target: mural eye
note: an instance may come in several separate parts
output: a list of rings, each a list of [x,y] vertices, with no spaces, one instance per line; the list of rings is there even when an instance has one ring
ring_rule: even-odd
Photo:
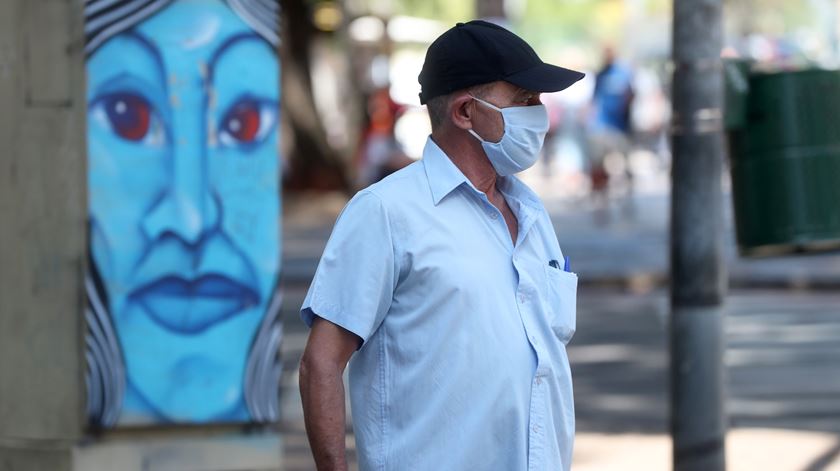
[[[226,115],[222,123],[222,132],[229,135],[239,142],[244,143],[249,143],[254,141],[260,128],[260,119],[259,106],[256,102],[248,100],[237,103]]]
[[[253,99],[243,99],[234,104],[227,112],[222,120],[219,132],[220,141],[227,146],[256,143],[264,139],[268,132],[274,124],[274,112],[269,105]]]
[[[122,138],[133,141],[139,141],[145,138],[150,131],[152,114],[150,104],[143,98],[136,94],[124,93],[118,93],[105,98],[103,104],[110,127]]]

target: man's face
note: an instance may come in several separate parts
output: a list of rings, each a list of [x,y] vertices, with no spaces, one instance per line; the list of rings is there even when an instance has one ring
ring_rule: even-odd
[[[275,51],[220,0],[177,1],[137,26],[107,41],[88,61],[88,119],[91,252],[109,297],[109,308],[124,356],[129,390],[123,410],[122,422],[247,420],[242,394],[243,370],[255,332],[271,298],[279,269],[279,212],[277,118],[279,94],[279,71]]]
[[[504,81],[498,81],[481,88],[482,94],[478,97],[500,108],[519,106],[529,106],[541,104],[540,93],[526,90]],[[472,118],[473,129],[488,142],[499,142],[504,134],[504,121],[501,113],[473,100],[472,105],[473,109]]]

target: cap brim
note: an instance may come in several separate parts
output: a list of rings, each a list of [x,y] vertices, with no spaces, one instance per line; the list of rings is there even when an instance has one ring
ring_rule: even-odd
[[[504,80],[517,86],[530,91],[541,92],[555,92],[563,90],[567,88],[583,78],[585,74],[580,72],[545,63],[543,63],[527,69],[510,75],[504,78]]]

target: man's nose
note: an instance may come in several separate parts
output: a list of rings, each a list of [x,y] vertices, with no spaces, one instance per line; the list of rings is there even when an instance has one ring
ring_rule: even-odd
[[[142,222],[143,231],[150,240],[154,240],[167,233],[171,233],[190,245],[198,244],[205,233],[213,229],[218,225],[221,211],[220,202],[213,194],[209,178],[207,155],[206,126],[201,97],[191,90],[179,95],[173,95],[172,136],[169,171],[168,186],[151,208]]]

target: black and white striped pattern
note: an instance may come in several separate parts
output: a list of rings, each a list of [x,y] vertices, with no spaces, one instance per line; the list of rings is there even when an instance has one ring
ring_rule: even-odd
[[[246,368],[244,382],[244,395],[246,404],[253,421],[260,423],[273,422],[279,420],[279,392],[282,369],[279,354],[283,331],[279,316],[282,298],[280,290],[277,290],[262,321],[251,347]]]
[[[86,344],[85,354],[87,364],[86,381],[88,401],[86,413],[91,426],[105,428],[115,426],[120,414],[126,386],[124,362],[118,340],[103,299],[91,275],[85,277],[85,286],[87,297],[87,304],[85,310],[85,318],[87,330],[85,338]]]
[[[280,11],[279,0],[227,0],[228,5],[256,32],[274,46],[280,45]]]
[[[84,29],[86,42],[85,53],[89,56],[105,42],[112,37],[136,25],[176,0],[86,0],[84,9],[85,23]],[[275,47],[279,45],[280,11],[278,0],[225,0],[231,9],[258,34]]]

